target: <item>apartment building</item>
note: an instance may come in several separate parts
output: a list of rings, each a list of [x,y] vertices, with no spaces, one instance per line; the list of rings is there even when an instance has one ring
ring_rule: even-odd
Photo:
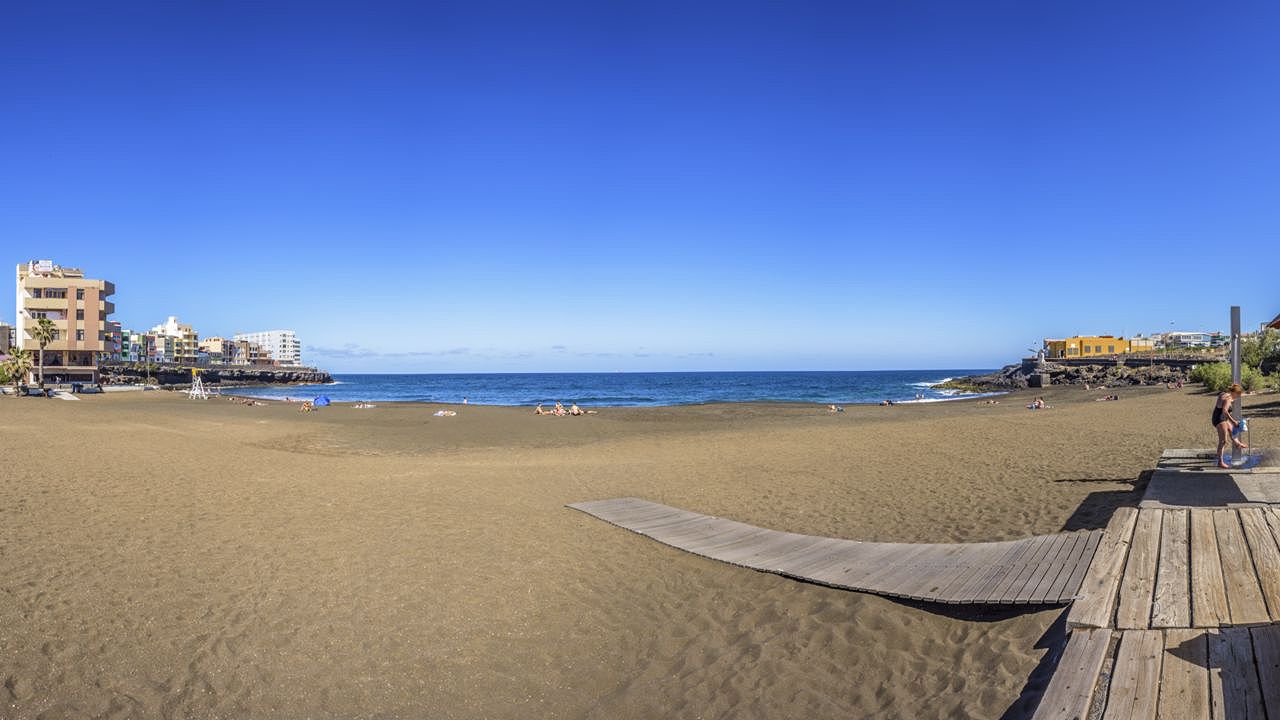
[[[248,333],[238,333],[233,336],[235,341],[247,341],[260,347],[262,352],[276,365],[297,366],[302,364],[301,353],[301,345],[293,330],[274,330]]]
[[[13,331],[13,327],[0,321],[0,355],[4,355],[8,353],[9,349],[14,342],[12,337]]]
[[[232,347],[233,341],[217,336],[201,339],[198,343],[198,350],[204,354],[204,360],[210,364],[218,365],[229,363],[231,357],[234,353]]]
[[[180,323],[176,316],[169,316],[165,322],[152,328],[148,333],[159,338],[170,338],[173,342],[169,344],[171,350],[168,354],[169,358],[168,362],[193,365],[197,363],[199,344],[198,333],[188,324]]]
[[[18,347],[29,350],[38,358],[39,346],[32,333],[39,319],[46,318],[53,322],[56,337],[44,349],[44,377],[59,382],[98,382],[98,360],[100,355],[109,351],[107,338],[108,316],[115,311],[114,304],[106,299],[115,293],[114,284],[108,281],[88,278],[81,269],[60,267],[49,260],[32,261],[16,265],[16,318],[15,339]],[[39,374],[35,370],[32,380]]]

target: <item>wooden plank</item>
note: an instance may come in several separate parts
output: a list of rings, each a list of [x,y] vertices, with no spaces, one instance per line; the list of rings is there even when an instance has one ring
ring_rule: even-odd
[[[1144,629],[1150,626],[1163,512],[1159,510],[1144,509],[1139,512],[1127,562],[1120,586],[1115,626],[1120,629]]]
[[[1189,523],[1188,513],[1184,510],[1165,510],[1163,520],[1157,578],[1153,598],[1151,627],[1187,628],[1191,626]]]
[[[818,536],[796,535],[791,538],[774,546],[766,551],[762,551],[748,558],[744,558],[743,564],[757,569],[766,570],[774,569],[788,558],[797,555],[802,551],[811,548],[824,539]]]
[[[1060,541],[1060,536],[1041,536],[1031,540],[1036,544],[1030,555],[1021,563],[1022,567],[1017,573],[1011,576],[1011,581],[1002,594],[998,596],[993,595],[991,599],[1002,604],[1012,604],[1019,592],[1023,591],[1028,582],[1035,573],[1042,568],[1042,562]]]
[[[1190,514],[1190,551],[1191,571],[1190,575],[1192,620],[1195,627],[1217,627],[1229,622],[1229,613],[1212,512],[1206,509],[1191,509]]]
[[[1263,701],[1268,717],[1274,720],[1280,720],[1280,625],[1272,625],[1254,627],[1250,631]]]
[[[681,511],[675,515],[655,521],[648,521],[636,523],[627,523],[626,528],[645,534],[665,533],[670,534],[678,527],[692,523],[704,523],[712,520],[706,516],[688,512]]]
[[[1173,629],[1166,631],[1159,693],[1158,716],[1160,720],[1206,720],[1210,717],[1208,655],[1208,645],[1204,630],[1188,629]]]
[[[899,553],[887,555],[876,570],[870,574],[864,573],[862,565],[845,562],[828,565],[810,573],[810,577],[816,581],[836,586],[884,594],[886,587],[899,583],[905,575],[914,571],[914,564],[917,560],[928,556],[930,550],[927,545],[906,545],[906,550]]]
[[[1035,571],[1031,574],[1022,588],[1017,591],[1013,598],[1014,604],[1028,604],[1041,601],[1038,592],[1042,584],[1051,584],[1062,567],[1065,555],[1073,548],[1077,540],[1073,535],[1064,533],[1057,536],[1049,551],[1041,559]]]
[[[1257,670],[1253,655],[1249,628],[1224,628],[1215,632],[1208,632],[1209,648],[1209,664],[1212,716],[1216,720],[1265,720]]]
[[[1155,720],[1164,647],[1163,632],[1156,630],[1131,630],[1122,633],[1118,652],[1113,670],[1103,720]]]
[[[1106,629],[1079,628],[1070,632],[1067,645],[1047,686],[1032,720],[1084,720],[1087,716],[1097,680],[1109,647],[1111,631]]]
[[[714,559],[732,564],[741,565],[743,560],[761,552],[765,552],[780,545],[787,539],[783,533],[771,530],[764,530],[759,533],[750,535],[730,545],[718,548],[714,554]]]
[[[981,596],[981,592],[983,588],[994,584],[1002,571],[1024,548],[1023,544],[1016,542],[1005,542],[999,557],[988,566],[965,582],[963,587],[957,588],[951,591],[956,602],[961,603],[972,603]]]
[[[1260,508],[1245,508],[1238,511],[1239,516],[1262,592],[1271,620],[1280,622],[1280,547],[1266,520],[1264,511]]]
[[[1073,603],[1067,619],[1068,627],[1110,627],[1119,585],[1133,531],[1137,518],[1137,511],[1129,506],[1116,509],[1080,586],[1079,598]]]
[[[1214,510],[1213,514],[1231,621],[1235,625],[1239,625],[1268,622],[1269,617],[1249,551],[1242,531],[1238,514],[1235,510]]]
[[[1089,538],[1084,549],[1076,561],[1072,570],[1064,579],[1062,586],[1055,588],[1054,593],[1063,601],[1074,599],[1078,596],[1085,574],[1092,563],[1100,542],[1105,534],[1102,530],[1089,531]]]
[[[966,603],[978,603],[987,602],[1006,582],[1011,583],[1013,579],[1009,575],[1015,575],[1020,568],[1022,560],[1034,551],[1033,543],[1029,539],[1017,541],[1015,545],[1002,561],[1001,566],[994,570],[983,584],[971,590],[967,597],[961,600]]]
[[[827,538],[822,541],[788,556],[787,560],[775,563],[781,572],[802,577],[815,563],[827,560],[837,551],[841,551],[849,545],[849,541]]]
[[[1058,601],[1058,593],[1053,591],[1053,587],[1060,587],[1075,567],[1081,551],[1088,541],[1088,533],[1069,533],[1070,538],[1069,542],[1064,544],[1058,555],[1054,560],[1052,568],[1044,576],[1034,590],[1030,592],[1027,602],[1034,604],[1040,604]]]
[[[1084,579],[1085,570],[1089,570],[1089,562],[1093,561],[1093,553],[1097,551],[1098,543],[1102,538],[1102,530],[1089,530],[1089,532],[1082,533],[1084,537],[1084,545],[1076,548],[1075,556],[1070,565],[1062,568],[1062,572],[1053,583],[1044,598],[1047,602],[1069,602],[1080,588],[1080,580]]]
[[[672,508],[669,512],[665,512],[661,514],[639,522],[631,521],[627,523],[627,529],[643,534],[648,534],[652,531],[661,529],[671,525],[684,522],[704,520],[705,516]]]
[[[882,588],[884,592],[911,598],[926,599],[935,597],[938,582],[943,579],[949,580],[967,567],[963,561],[965,546],[960,544],[932,545],[932,551],[918,559],[912,568],[895,582],[891,583],[887,582]],[[920,597],[915,594],[927,590],[933,590],[928,594]]]
[[[745,544],[753,543],[770,536],[773,531],[746,525],[738,524],[741,526],[730,532],[719,535],[704,542],[692,543],[686,548],[693,552],[714,559],[721,559],[721,554],[741,548]]]
[[[951,603],[960,603],[963,594],[976,580],[988,576],[992,568],[1000,563],[1003,558],[1009,554],[1009,549],[996,543],[971,546],[964,556],[965,565],[962,571],[949,577],[936,579],[932,591],[939,601]]]
[[[923,546],[906,544],[884,544],[868,557],[863,553],[859,553],[860,561],[854,566],[838,568],[839,578],[851,587],[867,590],[877,587],[876,583],[882,578],[895,572],[900,564],[908,562],[916,556],[926,551]],[[815,577],[817,573],[824,572],[837,564],[829,561],[801,569],[806,577]]]

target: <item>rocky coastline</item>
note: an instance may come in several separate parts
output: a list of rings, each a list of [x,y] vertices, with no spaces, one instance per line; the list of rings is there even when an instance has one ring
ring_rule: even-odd
[[[936,387],[976,393],[997,392],[1052,385],[1089,385],[1098,387],[1147,386],[1186,382],[1193,365],[1185,363],[1169,364],[1160,363],[1127,365],[1115,362],[1092,364],[1066,364],[1047,361],[1039,363],[1033,361],[1007,366],[993,373],[952,378]]]
[[[317,368],[262,366],[212,366],[199,368],[203,384],[224,387],[239,387],[261,385],[323,384],[334,382],[330,374]],[[112,363],[99,366],[102,385],[139,385],[148,383],[165,387],[185,387],[191,384],[191,366],[171,364],[152,365],[149,373],[144,365],[137,363]]]

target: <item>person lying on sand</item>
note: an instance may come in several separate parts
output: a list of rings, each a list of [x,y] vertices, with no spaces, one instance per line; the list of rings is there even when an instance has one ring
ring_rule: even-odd
[[[534,410],[534,415],[543,415],[547,414],[543,407],[542,403],[538,403]]]
[[[311,401],[306,401],[301,404],[299,411],[301,412],[313,412],[315,408]]]
[[[585,414],[574,402],[571,406],[569,410],[569,414],[575,416],[580,416]]]
[[[1042,397],[1038,397],[1030,404],[1026,408],[1034,410],[1047,409],[1050,407],[1045,402]]]
[[[555,408],[552,413],[557,416],[563,416],[566,414],[566,410],[560,401],[555,402]]]

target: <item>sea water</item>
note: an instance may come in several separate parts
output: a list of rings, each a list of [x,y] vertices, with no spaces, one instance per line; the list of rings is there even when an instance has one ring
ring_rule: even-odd
[[[470,374],[336,374],[334,384],[248,387],[230,390],[236,394],[266,398],[309,399],[323,394],[335,402],[390,401],[445,403],[469,403],[499,405],[526,405],[562,403],[586,406],[662,406],[725,402],[790,402],[832,404],[938,401],[976,395],[934,387],[952,377],[989,373],[988,369],[950,369],[946,370],[726,372],[506,373]]]

